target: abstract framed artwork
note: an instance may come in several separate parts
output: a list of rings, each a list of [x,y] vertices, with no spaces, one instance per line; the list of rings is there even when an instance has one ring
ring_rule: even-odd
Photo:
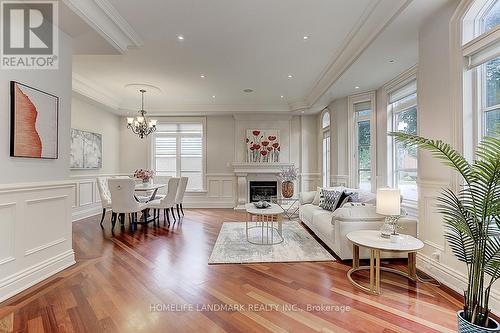
[[[84,131],[71,128],[71,144],[70,167],[72,169],[98,169],[102,167],[102,135],[100,134]]]
[[[58,112],[59,98],[53,95],[14,81],[10,81],[10,88],[11,120],[10,133],[10,156],[15,157],[54,159],[58,159]]]

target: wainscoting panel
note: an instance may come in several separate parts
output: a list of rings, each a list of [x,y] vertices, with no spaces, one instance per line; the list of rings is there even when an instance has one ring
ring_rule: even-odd
[[[83,181],[79,183],[78,191],[79,197],[79,207],[81,207],[93,204],[95,201],[94,195],[94,191],[95,181],[91,180],[87,181]]]
[[[206,174],[206,181],[207,191],[203,192],[187,192],[184,199],[184,206],[188,208],[235,208],[236,179],[235,175],[231,173],[213,173],[211,174]]]
[[[15,250],[14,246],[15,228],[15,219],[16,203],[14,202],[8,203],[0,204],[0,267],[3,269],[2,265],[4,265],[15,260]]]
[[[0,302],[66,268],[75,263],[74,253],[72,247],[71,211],[75,201],[74,184],[70,182],[60,182],[0,185]]]
[[[231,173],[214,173],[206,175],[206,184],[207,190],[199,192],[186,192],[184,200],[184,207],[189,208],[234,208],[235,204],[236,182],[236,177]],[[129,174],[111,174],[99,175],[72,176],[71,179],[75,187],[75,192],[74,205],[72,211],[72,220],[75,221],[102,213],[100,198],[96,182],[97,177],[129,176]],[[168,180],[168,176],[157,180],[165,184]],[[165,194],[162,189],[158,192]]]
[[[68,233],[68,226],[66,222],[72,218],[68,214],[68,210],[65,203],[70,202],[70,196],[66,195],[60,195],[40,198],[26,201],[24,214],[25,214],[24,240],[23,245],[24,251],[24,255],[27,256],[34,254],[64,242]]]
[[[321,174],[319,173],[303,173],[299,175],[300,179],[300,192],[314,191],[318,188],[317,187],[321,186]]]
[[[104,175],[94,174],[96,175],[72,176],[71,179],[75,188],[75,206],[73,206],[72,215],[72,220],[75,221],[102,213],[101,200],[96,181],[97,177],[131,176],[127,174],[102,174]]]

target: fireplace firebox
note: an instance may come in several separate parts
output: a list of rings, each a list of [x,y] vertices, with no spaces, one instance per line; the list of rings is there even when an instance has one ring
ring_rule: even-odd
[[[250,202],[265,201],[270,201],[272,196],[277,196],[277,181],[249,181],[249,196]]]

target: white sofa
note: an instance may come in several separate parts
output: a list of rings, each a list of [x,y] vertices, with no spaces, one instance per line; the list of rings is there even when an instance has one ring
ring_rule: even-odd
[[[343,187],[332,187],[331,189],[339,191],[357,192],[361,203],[365,203],[365,206],[351,206],[347,204],[340,208],[334,211],[323,210],[314,200],[317,191],[305,192],[300,194],[299,205],[299,218],[306,225],[337,255],[343,260],[352,259],[352,245],[346,237],[349,232],[357,230],[379,230],[383,223],[385,217],[376,213],[376,195],[356,189],[351,189]],[[409,218],[401,218],[398,223],[402,228],[401,233],[411,235],[416,237],[417,231],[417,221]],[[383,258],[405,257],[407,254],[397,254],[386,252],[381,254]],[[369,251],[360,247],[360,258],[364,259],[369,258]]]

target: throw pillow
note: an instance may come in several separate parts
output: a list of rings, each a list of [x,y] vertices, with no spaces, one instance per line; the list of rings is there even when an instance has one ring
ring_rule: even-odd
[[[336,209],[335,205],[338,198],[341,194],[342,192],[331,190],[322,189],[320,197],[320,207],[326,210],[333,211]]]
[[[357,192],[351,192],[353,193],[348,193],[348,198],[347,202],[361,202],[361,199],[359,197],[359,193]]]
[[[312,204],[318,206],[320,203],[320,198],[321,190],[323,190],[319,187],[317,187],[317,190],[314,197]]]
[[[340,195],[338,196],[336,201],[335,204],[335,210],[343,206],[347,201],[350,194],[345,191],[342,191]]]

